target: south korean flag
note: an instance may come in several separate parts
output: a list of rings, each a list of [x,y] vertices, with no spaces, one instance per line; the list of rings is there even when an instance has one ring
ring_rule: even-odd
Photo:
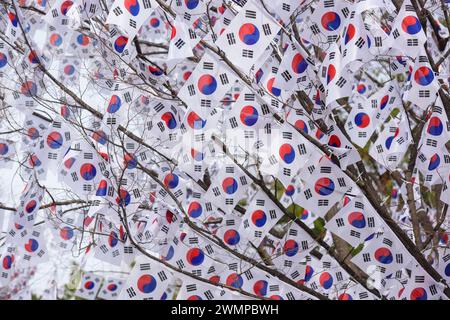
[[[59,27],[60,28],[69,29],[74,22],[74,18],[78,17],[78,6],[75,1],[65,0],[56,0],[53,5],[47,13],[43,19],[51,26]]]
[[[324,143],[326,136],[319,128],[315,122],[313,117],[307,113],[307,111],[301,106],[300,102],[296,99],[291,107],[286,110],[286,121],[292,125],[296,130],[302,132],[307,135],[319,142]]]
[[[74,83],[78,83],[80,79],[80,72],[82,69],[81,60],[75,57],[64,57],[60,62],[60,67],[59,80],[64,84],[68,86],[70,86],[74,84]]]
[[[72,141],[72,133],[70,127],[60,120],[55,120],[47,129],[40,140],[38,145],[34,149],[37,158],[40,159],[42,166],[37,172],[39,175],[46,174],[46,169],[52,165],[59,164],[69,148],[70,148]]]
[[[303,25],[299,28],[299,32],[304,38],[323,49],[327,48],[329,43],[332,43],[336,41],[344,25],[345,20],[349,16],[350,12],[348,3],[343,1],[325,0],[327,1],[320,1],[316,6],[312,15],[307,17]]]
[[[445,181],[441,195],[440,200],[444,202],[445,203],[450,204],[450,167],[449,170],[447,174],[445,176]],[[449,278],[450,276],[450,266],[448,272]]]
[[[103,123],[112,128],[116,128],[117,127],[124,122],[128,121],[128,108],[135,99],[137,99],[137,94],[136,90],[130,89],[122,89],[122,88],[116,91],[111,91],[114,93],[110,97],[108,101],[106,101],[106,106],[103,113],[104,115],[103,120],[102,118]]]
[[[325,228],[347,242],[353,247],[356,247],[360,244],[370,240],[381,227],[383,223],[377,213],[366,199],[354,198],[344,205],[331,220],[326,223]]]
[[[346,68],[347,64],[351,68],[355,65],[357,68],[360,64],[360,62],[367,62],[374,58],[369,51],[371,44],[366,31],[362,15],[352,11],[348,20],[344,28],[339,42],[342,55],[342,61],[341,66]]]
[[[56,28],[53,26],[49,26],[49,31],[47,35],[47,40],[44,47],[44,50],[48,50],[52,55],[66,58],[68,57],[64,57],[64,49],[69,46],[70,37],[72,32],[61,28]],[[36,60],[41,60],[40,57],[35,57],[36,61],[34,62],[39,62]],[[44,56],[40,52],[39,55]],[[77,58],[76,56],[72,58]]]
[[[161,300],[165,294],[165,292],[173,276],[172,272],[160,263],[155,261],[150,258],[143,256],[139,256],[136,260],[136,262],[118,298],[120,300]]]
[[[0,285],[5,286],[9,283],[11,279],[10,278],[12,274],[15,270],[16,262],[18,256],[16,252],[16,246],[10,245],[5,245],[1,253],[0,260],[1,261],[0,268]]]
[[[448,282],[450,279],[450,252],[448,252],[447,248],[439,248],[437,254],[438,255],[437,260],[435,257],[435,267],[436,269],[444,279]],[[447,200],[449,199],[448,197]]]
[[[182,281],[182,285],[176,299],[179,300],[219,300],[236,299],[230,290],[221,289],[219,286],[215,286],[205,282],[194,279],[195,278],[185,276],[181,274],[177,274]]]
[[[187,136],[189,137],[185,139],[192,139],[195,143],[200,142],[206,143],[211,140],[211,134],[219,132],[218,127],[221,122],[222,112],[218,109],[212,108],[210,112],[207,116],[201,117],[194,111],[190,109],[188,109],[180,126],[180,130],[183,137]]]
[[[186,202],[184,205],[184,209],[187,214],[192,221],[205,222],[211,221],[211,219],[216,219],[222,216],[224,214],[214,204],[205,197],[205,191],[199,188],[195,187],[192,190],[192,194],[190,198]]]
[[[16,150],[14,141],[8,139],[4,139],[0,138],[0,167],[6,167],[7,164],[13,160],[16,155]]]
[[[102,55],[109,61],[114,65],[119,64],[123,61],[125,62],[129,62],[133,60],[137,54],[135,45],[132,38],[129,37],[126,33],[122,33],[118,28],[114,26],[110,26],[109,30],[103,31],[107,34],[101,33],[100,32],[100,36],[104,36],[105,40],[103,43],[103,41],[99,44],[102,51]]]
[[[404,54],[415,58],[426,42],[427,38],[420,21],[417,16],[416,11],[410,0],[404,0],[401,8],[396,18],[390,35],[389,42],[391,47],[399,47],[403,50]]]
[[[127,34],[129,39],[133,39],[138,32],[140,28],[149,17],[154,10],[159,5],[153,0],[116,0],[109,11],[109,14],[106,23],[116,25],[122,28]]]
[[[407,188],[408,184],[411,184],[413,189],[414,199],[417,201],[421,201],[422,196],[421,193],[421,187],[422,183],[420,182],[419,175],[419,171],[417,167],[417,166],[413,169],[412,173],[411,178],[410,180],[405,179],[400,188],[400,195],[406,203],[407,199]]]
[[[175,105],[167,103],[168,102],[161,99],[152,99],[149,103],[149,112],[145,114],[145,123],[148,139],[155,139],[156,141],[163,142],[168,147],[177,144],[180,138],[180,133],[181,117],[183,116]]]
[[[170,21],[171,30],[170,35],[169,50],[167,58],[168,61],[174,60],[175,61],[184,59],[190,57],[194,56],[193,49],[201,39],[197,35],[194,29],[188,28],[182,20],[181,22],[178,18],[171,22]]]
[[[384,129],[379,134],[376,140],[369,150],[369,155],[381,165],[390,170],[395,170],[404,156],[410,144],[413,142],[406,115],[402,110],[399,118],[394,118],[384,125]]]
[[[415,64],[409,78],[410,78],[405,90],[406,90],[403,96],[403,100],[410,101],[422,109],[425,110],[436,101],[439,88],[439,83],[437,79],[437,76],[432,69],[425,51],[425,49],[421,49],[415,60]]]
[[[46,130],[51,124],[51,120],[41,116],[39,113],[35,112],[35,113],[26,116],[22,125],[24,132],[21,139],[24,144],[28,146],[32,146],[38,142],[43,135]]]
[[[377,126],[375,116],[377,109],[372,106],[369,106],[367,99],[362,96],[358,96],[352,103],[352,108],[347,118],[347,122],[345,124],[345,128],[347,133],[350,137],[353,143],[361,147],[365,146],[373,134]]]
[[[265,128],[268,123],[270,123],[273,117],[270,111],[270,108],[267,103],[260,98],[257,94],[247,87],[245,87],[240,93],[238,98],[232,107],[230,111],[226,113],[227,120],[225,121],[228,127],[232,129],[243,129],[241,130],[230,130],[231,134],[236,131],[242,137],[242,132],[246,140],[249,139],[254,138],[257,133],[257,129]]]
[[[211,42],[216,42],[218,38],[225,30],[230,25],[232,20],[233,20],[237,13],[233,10],[225,8],[224,7],[224,12],[218,18],[215,22],[211,29],[211,30],[203,39],[204,41]]]
[[[9,75],[11,71],[11,67],[13,66],[13,62],[15,61],[15,56],[14,54],[6,43],[2,41],[0,41],[0,78],[5,86],[9,84],[9,83],[13,83],[13,79],[10,78]]]
[[[296,193],[301,192],[301,184],[297,183],[296,179],[294,178],[289,185],[287,185],[279,201],[285,208],[288,208],[292,203],[293,205],[293,197]]]
[[[420,152],[426,155],[429,155],[433,153],[437,150],[444,147],[450,139],[450,122],[441,98],[438,97],[434,105],[427,116],[427,121],[424,127],[421,140],[419,144],[419,148]]]
[[[304,283],[314,290],[322,293],[330,299],[336,299],[339,291],[346,287],[350,281],[350,276],[337,262],[327,255],[318,260],[314,257],[309,264],[310,268],[307,270],[305,278],[310,278]]]
[[[242,223],[239,229],[239,233],[249,241],[258,247],[262,240],[283,215],[279,208],[275,204],[264,192],[260,190],[251,201],[242,220]]]
[[[339,293],[337,297],[337,300],[351,301],[352,300],[376,300],[378,299],[375,295],[370,292],[360,284],[359,283],[355,283],[352,281],[348,286],[348,287],[342,289]]]
[[[76,54],[82,56],[88,55],[89,53],[93,52],[94,47],[92,42],[94,41],[87,35],[81,32],[73,32],[70,38],[70,42],[67,48],[67,49],[71,50]]]
[[[82,4],[80,4],[80,10],[82,15],[82,19],[84,20],[88,20],[93,18],[102,8],[99,1],[95,0],[82,0]]]
[[[222,240],[226,245],[238,251],[243,253],[246,247],[244,243],[244,237],[239,230],[239,228],[242,222],[242,218],[235,213],[222,216],[222,220],[216,231],[216,236]]]
[[[103,218],[99,221],[98,229],[101,234],[98,237],[95,248],[95,258],[109,263],[115,265],[120,266],[122,262],[130,263],[134,256],[134,251],[128,249],[127,236],[122,225],[118,227],[111,222]]]
[[[185,198],[186,194],[186,187],[187,179],[183,178],[182,173],[177,170],[172,171],[166,169],[160,173],[159,178],[163,183],[164,187],[158,186],[156,197],[162,201],[166,201],[169,205],[172,204],[176,207],[173,197],[179,201]]]
[[[331,116],[324,119],[325,123],[328,128],[328,130],[325,135],[321,133],[327,141],[328,147],[337,157],[339,161],[340,166],[344,171],[348,166],[362,160],[358,152],[352,143],[340,129],[337,125],[333,118]],[[315,133],[320,133],[320,129],[316,129],[319,130]]]
[[[300,6],[306,3],[306,0],[288,0],[272,1],[264,0],[265,6],[267,6],[271,12],[281,18],[281,19],[284,24],[288,24],[290,22],[290,18],[292,15],[296,10]]]
[[[245,73],[248,74],[254,64],[256,63],[267,47],[277,34],[280,29],[280,26],[271,15],[254,0],[249,0],[243,7],[218,39],[216,45],[225,52],[227,57],[231,62]]]
[[[183,1],[175,1],[170,3],[170,5],[173,10],[182,22],[190,26],[206,12],[210,10],[209,7],[211,4],[204,0],[187,0]]]
[[[366,14],[364,18],[364,23],[368,40],[370,42],[369,53],[375,56],[381,54],[385,54],[387,50],[391,49],[389,34],[388,35],[387,30],[384,30],[376,16],[371,14]],[[403,70],[403,65],[394,62],[394,68],[392,68],[392,72],[395,73],[400,71],[400,69]],[[401,57],[402,53],[399,53],[400,58]],[[389,14],[388,10],[386,14]]]
[[[281,126],[272,128],[268,143],[265,147],[261,149],[261,154],[265,155],[261,167],[261,171],[267,174],[276,175],[278,179],[282,182],[284,186],[288,186],[293,178],[297,175],[299,171],[311,162],[314,163],[322,156],[321,152],[310,142],[288,124],[284,124]]]
[[[288,101],[291,97],[291,93],[289,91],[281,90],[281,88],[275,86],[275,81],[278,74],[278,69],[280,65],[280,62],[274,54],[267,57],[267,58],[258,70],[255,75],[257,80],[257,85],[253,85],[255,92],[256,90],[263,100],[274,109],[281,109],[284,102]]]
[[[216,107],[237,80],[238,79],[234,72],[222,61],[213,53],[207,50],[204,54],[201,60],[184,85],[180,90],[178,94],[179,98],[186,103],[189,108],[201,117],[207,117],[211,110]]]
[[[175,213],[176,211],[168,206],[163,202],[156,199],[149,214],[141,215],[135,215],[130,227],[130,232],[137,243],[144,247],[148,248],[155,252],[159,252],[158,247],[162,247],[166,246],[168,242],[174,235],[177,230],[181,216]],[[124,252],[129,255],[129,249],[125,249]],[[133,248],[131,245],[129,248]]]
[[[130,214],[136,212],[141,203],[142,187],[134,182],[132,186],[127,186],[130,180],[124,178],[122,181],[122,185],[118,191],[109,183],[109,187],[106,179],[101,180],[100,182],[95,196],[91,199],[87,217],[85,221],[85,226],[88,226],[93,220],[96,215],[101,214],[107,215],[112,221],[118,224],[122,223],[121,218],[122,214]]]
[[[364,247],[360,253],[353,257],[351,261],[359,266],[364,271],[368,274],[370,278],[375,280],[377,279],[384,278],[401,269],[408,265],[413,258],[403,246],[393,233],[386,228],[384,233],[377,235]]]
[[[47,262],[49,258],[46,246],[46,237],[43,236],[44,229],[40,227],[34,227],[32,231],[27,233],[27,234],[23,239],[23,245],[19,245],[19,252],[22,256],[23,260],[21,265],[30,267],[35,266],[41,263]]]
[[[20,64],[16,66],[18,74],[25,74],[18,79],[24,79],[28,78],[36,80],[38,82],[44,79],[38,79],[37,75],[41,75],[42,70],[39,70],[39,66],[42,65],[48,69],[50,62],[48,58],[44,53],[45,51],[40,49],[31,39],[30,41],[30,45],[34,49],[27,48],[21,58]],[[59,44],[62,40],[60,35],[56,34],[53,34],[50,36],[51,42]],[[44,88],[44,84],[40,84],[40,87]],[[56,55],[59,53],[57,52],[52,53]],[[30,90],[30,95],[33,90]],[[36,74],[32,73],[36,72]],[[44,49],[48,50],[47,48]]]
[[[26,227],[31,227],[35,222],[38,211],[39,211],[44,194],[44,189],[40,187],[36,181],[33,181],[32,177],[30,177],[30,182],[26,186],[21,196],[20,200],[20,204],[17,209],[15,213],[15,222]]]
[[[185,134],[181,136],[181,149],[177,155],[173,158],[178,158],[178,165],[180,170],[187,174],[191,177],[197,180],[202,180],[204,176],[205,172],[209,165],[214,159],[215,154],[215,150],[214,145],[211,140],[209,142],[197,141],[194,136],[194,141],[190,135]],[[202,139],[206,135],[201,134],[195,135]]]
[[[293,41],[288,45],[278,69],[277,74],[273,86],[284,90],[293,90],[310,89],[311,85],[311,80],[315,78],[314,62],[297,42]]]
[[[162,86],[168,80],[167,73],[167,67],[166,60],[158,57],[159,58],[153,58],[150,62],[145,62],[140,59],[133,59],[131,63],[136,69],[139,76],[140,77],[149,83],[154,86]]]
[[[182,232],[179,236],[175,236],[168,245],[164,255],[164,260],[174,267],[193,274],[200,277],[213,275],[217,274],[214,265],[214,261],[212,258],[216,252],[215,248],[196,234],[192,232]]]
[[[346,68],[343,64],[342,52],[336,43],[332,43],[328,49],[327,54],[321,66],[319,73],[320,79],[323,87],[326,88],[325,93],[326,98],[325,100],[327,106],[341,98],[351,96],[352,90],[352,86],[354,75],[353,71],[347,66]]]
[[[450,166],[450,156],[448,150],[445,146],[439,146],[431,153],[424,153],[419,151],[416,162],[416,166],[419,171],[424,175],[424,186],[431,186],[445,183],[446,175],[448,173]]]
[[[62,181],[64,182],[76,192],[87,194],[89,194],[96,190],[101,180],[109,177],[110,174],[106,164],[101,157],[99,157],[96,151],[92,149],[88,144],[82,144],[82,151],[70,149],[64,158],[59,171]]]
[[[6,11],[6,16],[9,18],[5,21],[1,21],[6,23],[6,30],[2,33],[6,35],[13,44],[16,39],[22,36],[22,32],[20,28],[19,21],[22,25],[23,29],[26,30],[30,27],[24,18],[20,8],[17,4],[14,6],[9,6]],[[5,17],[3,14],[2,12],[2,16]]]
[[[242,286],[240,288],[245,291],[251,293],[260,297],[275,297],[280,295],[283,286],[277,278],[271,276],[264,271],[255,268],[252,266],[248,268],[245,268],[243,273],[238,276],[241,278],[234,279],[235,286],[239,284]]]
[[[418,150],[416,165],[418,169],[425,177],[424,181],[425,185],[430,186],[443,183],[450,166],[450,157],[448,153],[446,145],[450,138],[450,127],[447,115],[441,99],[442,98],[438,97],[434,106],[428,116],[428,120],[424,127],[421,139],[419,143],[419,152]]]
[[[387,83],[379,90],[368,99],[370,103],[371,107],[377,109],[373,118],[377,125],[384,123],[395,107],[399,107],[403,106],[402,101],[400,89],[398,84],[396,80],[392,80]]]
[[[101,285],[103,281],[103,277],[93,274],[95,273],[88,272],[83,275],[80,285],[75,293],[75,296],[88,300],[95,300],[100,289]]]
[[[15,87],[11,94],[5,95],[4,101],[9,104],[15,106],[19,110],[24,112],[28,114],[34,112],[37,105],[35,98],[42,93],[45,87],[42,78],[39,79],[39,76],[27,76],[26,74],[11,86]],[[40,71],[36,71],[35,74],[40,75]],[[23,61],[25,65],[27,67],[27,62]]]
[[[299,176],[304,184],[303,192],[296,195],[294,202],[318,215],[318,216],[323,217],[334,204],[351,192],[356,192],[356,186],[328,157],[324,156],[317,163],[313,163],[302,170],[302,174]]]
[[[212,179],[211,184],[205,196],[205,199],[210,199],[214,204],[225,212],[230,212],[238,204],[239,200],[245,196],[245,192],[250,184],[251,180],[239,167],[234,164],[222,164],[216,173],[212,175]]]
[[[411,267],[411,274],[410,278],[404,287],[400,291],[398,294],[401,300],[411,300],[415,301],[428,300],[442,300],[440,299],[448,300],[443,291],[446,287],[441,283],[436,281],[429,275],[424,271],[420,265],[413,263]]]
[[[271,299],[290,300],[318,300],[318,298],[308,293],[290,285],[285,283],[283,283],[281,287],[281,291],[279,295],[274,295],[270,297]]]
[[[123,147],[117,148],[115,152],[117,156],[115,157],[110,157],[110,162],[116,162],[111,165],[120,168],[125,171],[125,175],[128,179],[121,185],[131,185],[136,182],[137,178],[137,169],[139,165],[145,166],[145,163],[148,163],[150,158],[149,151],[146,146],[141,145],[143,144],[138,143],[127,136],[122,138]],[[108,153],[108,149],[103,152]],[[141,139],[145,140],[144,135]],[[104,175],[107,177],[109,175]]]
[[[376,83],[370,78],[367,75],[363,74],[359,80],[354,84],[353,88],[353,92],[354,96],[358,96],[361,95],[367,98],[379,91],[379,89]],[[353,96],[349,98],[352,100]]]
[[[104,300],[114,300],[118,299],[118,297],[125,283],[126,282],[122,279],[112,278],[107,278],[103,283],[101,289],[98,293],[97,298]]]
[[[59,217],[57,221],[51,220],[48,222],[52,224],[53,241],[57,244],[58,247],[63,253],[71,251],[72,249],[76,247],[77,241],[81,233],[76,226],[78,226],[81,222],[78,216],[69,216],[65,213],[64,216]],[[61,219],[61,221],[58,220]]]
[[[294,222],[291,222],[287,232],[281,241],[280,246],[276,249],[273,261],[284,274],[291,274],[297,270],[300,270],[300,262],[314,249],[316,241],[305,231],[300,226]]]
[[[31,233],[32,229],[28,228],[27,228],[22,224],[19,223],[19,216],[16,214],[12,214],[9,219],[6,230],[6,243],[13,243],[18,244],[20,247],[24,242],[29,233]]]

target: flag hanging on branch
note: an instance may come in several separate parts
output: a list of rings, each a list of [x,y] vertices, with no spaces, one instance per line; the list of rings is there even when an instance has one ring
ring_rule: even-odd
[[[124,285],[124,280],[122,279],[112,278],[104,279],[101,289],[98,293],[97,297],[100,299],[107,300],[116,300],[118,297]]]
[[[210,186],[205,196],[206,198],[211,200],[215,205],[226,212],[230,212],[238,203],[240,199],[244,196],[247,190],[247,186],[251,183],[251,179],[235,164],[228,164],[224,163],[217,168],[217,172],[213,175]]]
[[[365,199],[354,198],[346,203],[331,219],[331,220],[326,223],[325,228],[346,241],[354,247],[371,240],[374,237],[375,233],[382,230],[383,222],[376,212],[367,200]]]
[[[450,170],[450,157],[448,153],[446,145],[450,139],[450,130],[449,121],[444,106],[440,97],[437,97],[436,101],[428,115],[428,119],[423,128],[422,136],[418,146],[419,150],[418,151],[416,165],[418,169],[424,176],[424,183],[430,186],[445,182],[446,173]]]
[[[138,0],[128,1],[116,0],[110,9],[108,17],[106,23],[117,25],[125,31],[129,39],[133,39],[138,32],[144,22],[148,19],[150,15],[158,6],[155,1],[151,0]]]
[[[405,287],[400,290],[399,294],[400,300],[437,300],[443,299],[443,288],[444,288],[443,284],[437,282],[428,275],[423,273],[421,267],[417,264],[411,264],[411,275]]]
[[[218,39],[215,44],[222,49],[226,54],[227,58],[237,67],[246,74],[250,71],[252,67],[257,61],[266,48],[271,42],[280,30],[280,26],[261,6],[257,5],[255,0],[249,0],[243,7]]]
[[[95,274],[90,272],[84,274],[80,283],[80,285],[75,293],[75,295],[81,298],[88,300],[95,300],[100,289],[101,285],[103,281],[103,277],[95,275]]]
[[[302,170],[302,175],[299,176],[304,184],[303,191],[296,196],[294,202],[322,217],[330,210],[333,205],[347,195],[357,195],[359,192],[356,185],[327,157],[323,155],[318,162],[313,163]]]
[[[283,215],[283,214],[273,201],[262,191],[258,191],[250,203],[242,220],[242,223],[239,229],[239,233],[256,247],[258,247],[260,243],[273,226],[274,226]]]
[[[203,282],[190,277],[181,276],[182,284],[177,296],[177,300],[219,300],[242,299],[243,297],[237,294],[233,294],[230,290],[221,289],[220,287]]]
[[[380,132],[376,140],[370,148],[369,155],[380,164],[390,170],[395,170],[405,155],[409,146],[413,142],[411,133],[409,127],[407,117],[403,110],[399,112],[397,117],[393,118],[384,125],[384,129]]]
[[[279,67],[276,78],[273,84],[274,87],[286,90],[295,90],[307,88],[311,85],[311,79],[315,79],[315,64],[308,54],[297,42],[293,41],[287,47]]]
[[[395,235],[393,235],[391,231],[385,229],[384,233],[376,236],[362,249],[362,251],[352,258],[352,262],[358,264],[373,279],[381,279],[386,277],[407,266],[412,259],[412,256],[406,250],[396,239]]]
[[[426,41],[426,36],[419,19],[416,13],[415,9],[410,0],[404,0],[401,8],[394,22],[390,36],[389,42],[393,48],[395,43],[395,48],[402,50],[404,54],[414,58],[418,55]]]
[[[409,76],[409,81],[407,85],[403,96],[403,100],[409,101],[418,106],[425,111],[431,105],[436,101],[437,93],[438,95],[439,85],[436,74],[432,69],[430,65],[429,60],[423,48],[419,50],[418,56],[415,59],[415,63]]]
[[[320,151],[310,142],[288,124],[284,124],[280,126],[274,126],[270,132],[266,134],[267,138],[266,146],[264,146],[261,152],[266,152],[267,154],[264,159],[261,167],[261,171],[267,174],[273,174],[286,186],[291,182],[292,178],[296,177],[300,171],[308,165],[312,165],[316,163],[322,155]]]
[[[189,108],[201,117],[206,117],[211,112],[211,108],[215,108],[224,97],[227,92],[238,79],[234,72],[213,52],[206,50],[201,60],[184,85],[179,91],[178,96]]]
[[[135,264],[122,289],[118,299],[123,300],[160,300],[164,295],[173,277],[173,275],[171,271],[162,265],[147,257],[143,256],[139,256],[136,260]]]

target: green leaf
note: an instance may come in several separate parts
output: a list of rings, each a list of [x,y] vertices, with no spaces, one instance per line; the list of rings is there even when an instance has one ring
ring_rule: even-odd
[[[351,255],[354,256],[361,252],[364,247],[364,244],[360,244],[351,251]]]
[[[317,218],[314,222],[314,226],[313,230],[314,230],[319,234],[323,233],[325,230],[325,220],[322,218]]]

